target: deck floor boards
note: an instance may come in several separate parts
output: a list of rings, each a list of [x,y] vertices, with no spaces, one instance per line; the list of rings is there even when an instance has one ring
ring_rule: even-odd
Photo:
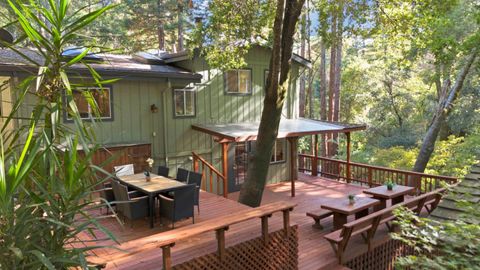
[[[362,194],[362,187],[337,182],[307,175],[299,174],[299,179],[296,183],[296,197],[290,198],[290,183],[286,182],[270,185],[265,189],[262,204],[278,201],[291,201],[298,204],[291,214],[291,223],[299,226],[299,269],[340,269],[334,254],[328,242],[322,237],[332,230],[332,217],[322,220],[323,231],[312,227],[313,220],[306,216],[306,212],[319,209],[321,204],[326,200],[338,198],[344,198],[349,194]],[[107,269],[161,269],[162,262],[160,249],[149,250],[129,256],[113,260],[110,259],[121,251],[113,249],[102,249],[95,252],[99,260],[107,262]],[[195,208],[195,221],[199,222],[248,208],[248,207],[237,202],[238,193],[229,194],[229,200],[206,192],[201,192],[200,207],[200,215]],[[157,219],[154,228],[150,229],[146,220],[135,221],[130,229],[130,225],[120,226],[113,217],[101,222],[116,235],[118,241],[122,244],[128,243],[130,245],[140,243],[142,238],[170,229]],[[178,242],[172,249],[172,264],[177,264],[202,255],[216,251],[215,233],[211,232]],[[260,220],[251,220],[232,226],[226,233],[226,243],[227,247],[261,235]],[[283,228],[281,213],[276,213],[269,221],[269,230],[273,231]],[[175,223],[176,228],[191,225],[191,219]],[[104,244],[115,244],[109,241]]]

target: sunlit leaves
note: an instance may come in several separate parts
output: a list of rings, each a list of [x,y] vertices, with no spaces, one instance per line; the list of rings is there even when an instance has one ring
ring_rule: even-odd
[[[256,1],[258,0],[236,1],[232,1],[212,0],[209,6],[209,15],[203,23],[202,27],[195,30],[194,37],[190,46],[202,48],[202,53],[206,54],[206,59],[209,65],[214,68],[227,69],[239,68],[246,65],[244,58],[250,47],[255,44],[260,45],[267,45],[271,42],[273,21],[275,6],[275,1],[270,0]]]

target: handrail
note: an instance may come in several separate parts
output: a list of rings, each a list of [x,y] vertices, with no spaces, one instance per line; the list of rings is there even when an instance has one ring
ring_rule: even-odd
[[[386,180],[390,180],[398,184],[408,185],[413,183],[419,192],[427,192],[439,187],[439,182],[444,181],[451,184],[458,182],[457,178],[449,176],[442,176],[402,170],[364,164],[353,162],[348,163],[347,161],[334,159],[325,157],[318,157],[308,154],[299,154],[300,164],[307,165],[298,169],[305,171],[310,171],[313,175],[314,173],[312,166],[318,162],[315,160],[320,160],[321,170],[318,172],[322,175],[334,177],[338,179],[343,179],[348,182],[353,181],[367,184],[370,186],[382,185]]]
[[[268,224],[267,220],[276,212],[283,212],[283,221],[284,229],[287,236],[290,225],[289,213],[298,204],[291,202],[280,201],[254,208],[250,208],[227,215],[222,216],[170,231],[160,233],[142,238],[140,244],[137,240],[133,244],[125,243],[118,248],[127,252],[115,255],[109,257],[110,260],[116,260],[134,255],[139,253],[157,248],[162,248],[163,269],[171,269],[171,253],[170,249],[178,242],[208,232],[215,231],[218,242],[218,249],[219,257],[222,258],[225,256],[225,232],[232,225],[258,218],[262,219],[262,236],[264,241],[268,241]]]
[[[399,169],[395,169],[373,165],[364,164],[362,163],[350,162],[350,165],[381,170],[393,172],[403,173],[407,173],[411,175],[419,176],[432,177],[437,178],[439,177],[443,179],[449,179],[453,181],[459,180],[455,177],[447,176],[443,176],[430,174],[422,173],[411,171]],[[333,159],[334,158],[320,157],[316,157],[321,160],[325,160],[333,162],[338,162],[343,164],[347,164],[347,162],[343,160]],[[310,158],[314,158],[314,156],[309,154],[299,154],[297,155]]]
[[[209,170],[209,191],[213,193],[213,175],[215,174],[217,178],[216,179],[216,194],[219,194],[219,182],[221,179],[223,186],[223,195],[226,199],[227,197],[227,178],[221,173],[211,164],[199,155],[194,152],[192,152],[193,160],[193,168],[195,172],[199,172],[199,167],[198,162],[200,161],[202,165],[201,172],[204,178],[206,179],[207,177],[207,172],[205,169],[206,166]],[[207,190],[205,181],[202,181],[202,188],[203,190]]]

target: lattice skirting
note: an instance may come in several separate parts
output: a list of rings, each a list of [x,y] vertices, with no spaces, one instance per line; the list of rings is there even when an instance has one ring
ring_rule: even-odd
[[[364,253],[350,260],[343,265],[353,270],[393,270],[396,259],[400,257],[411,255],[414,253],[413,248],[412,248],[397,240],[390,239],[386,242],[378,246],[369,252]]]
[[[287,237],[285,237],[285,232],[283,229],[269,234],[269,240],[267,244],[264,243],[263,238],[259,237],[227,248],[223,262],[219,258],[218,253],[213,253],[199,257],[193,259],[184,263],[173,266],[175,270],[225,269],[246,270],[261,270],[265,269],[274,270],[289,270],[298,269],[298,235],[297,226],[295,225],[290,227],[289,232]]]

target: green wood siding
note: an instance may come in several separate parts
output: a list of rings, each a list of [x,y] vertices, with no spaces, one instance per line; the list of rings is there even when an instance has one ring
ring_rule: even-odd
[[[221,171],[221,149],[219,144],[213,141],[211,136],[191,129],[191,125],[195,123],[221,123],[258,122],[261,116],[264,94],[264,71],[268,69],[270,52],[266,49],[260,48],[253,48],[247,57],[248,68],[252,69],[252,94],[243,96],[226,94],[224,90],[223,73],[218,70],[210,70],[205,62],[199,58],[177,64],[203,75],[202,83],[188,85],[184,82],[180,81],[122,79],[112,85],[113,107],[113,120],[96,123],[95,129],[98,141],[105,144],[114,143],[148,142],[152,144],[153,157],[156,161],[155,165],[165,164],[171,168],[171,175],[175,176],[177,167],[191,168],[192,164],[191,157],[192,150],[201,155]],[[174,117],[173,88],[195,87],[196,93],[196,117]],[[294,64],[292,68],[292,78],[290,87],[283,111],[283,117],[294,118],[298,115],[297,87],[298,65]],[[269,173],[270,184],[289,179],[289,150],[286,151],[287,159],[285,163],[271,165]],[[21,115],[28,116],[35,98],[29,96],[21,110]],[[158,108],[158,113],[152,113],[149,108],[154,103]]]

